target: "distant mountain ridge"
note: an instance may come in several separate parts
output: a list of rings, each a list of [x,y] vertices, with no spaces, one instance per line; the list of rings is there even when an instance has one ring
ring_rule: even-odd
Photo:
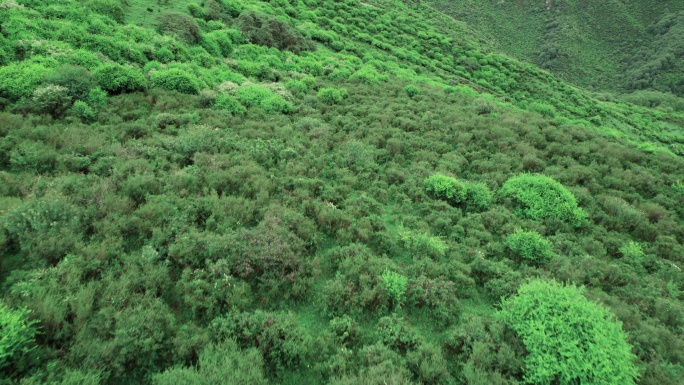
[[[429,0],[430,4],[458,20],[464,21],[487,36],[496,49],[544,68],[579,86],[602,90],[626,92],[647,89],[684,95],[684,73],[681,60],[684,54],[684,17],[684,1],[646,1],[642,0],[626,2],[615,0],[602,1],[570,0],[556,1],[548,0],[485,1],[463,0]]]

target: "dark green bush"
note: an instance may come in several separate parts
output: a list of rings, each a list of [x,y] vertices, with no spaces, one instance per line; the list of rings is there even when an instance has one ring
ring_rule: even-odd
[[[265,379],[263,371],[263,359],[261,353],[256,348],[249,348],[245,350],[240,350],[235,341],[229,339],[218,344],[211,344],[203,348],[199,355],[197,367],[172,368],[162,373],[156,374],[152,377],[152,384],[159,385],[209,385],[225,383],[234,384],[266,385],[270,382]]]
[[[297,53],[304,51],[315,49],[315,45],[307,39],[295,29],[291,27],[281,20],[272,16],[251,11],[243,11],[236,20],[238,28],[246,40],[254,44],[277,48],[281,50],[288,50]]]
[[[150,78],[152,86],[161,88],[172,91],[176,91],[187,94],[197,94],[201,88],[200,80],[194,75],[178,69],[170,69],[166,70],[162,70],[153,72]]]
[[[639,372],[635,365],[636,358],[632,353],[622,326],[606,308],[591,302],[584,297],[581,289],[574,286],[564,286],[554,281],[535,280],[521,286],[516,296],[503,302],[500,316],[517,334],[522,339],[528,353],[525,358],[524,378],[528,383],[543,384],[557,383],[562,384],[634,384]]]
[[[252,312],[232,312],[222,317],[215,319],[210,325],[215,339],[221,341],[227,339],[234,339],[242,349],[248,349],[256,347],[262,353],[267,370],[272,374],[286,370],[295,370],[305,365],[313,354],[311,338],[304,328],[298,325],[296,318],[292,314],[267,312],[259,310]]]
[[[91,89],[93,89],[96,85],[95,77],[86,69],[80,66],[67,64],[56,68],[52,74],[48,75],[45,79],[45,83],[47,83],[65,87],[68,91],[69,96],[75,100],[86,100]]]
[[[201,34],[199,26],[193,17],[184,13],[176,12],[165,12],[158,15],[156,20],[157,22],[157,28],[160,33],[173,36],[186,43],[191,44],[195,44],[199,42],[201,38]]]
[[[142,91],[146,89],[146,81],[141,72],[133,68],[117,64],[106,64],[95,70],[94,75],[102,89],[112,94],[130,93],[131,92]]]
[[[50,84],[43,87],[36,89],[33,94],[33,98],[34,108],[36,112],[50,114],[54,117],[59,117],[69,108],[72,102],[72,99],[69,95],[68,88]]]
[[[87,7],[94,12],[108,17],[120,24],[124,23],[125,14],[123,6],[120,0],[91,0],[87,3]]]

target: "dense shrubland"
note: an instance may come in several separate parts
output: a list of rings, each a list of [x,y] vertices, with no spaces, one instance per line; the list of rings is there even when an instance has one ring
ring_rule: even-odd
[[[464,27],[422,5],[387,1],[212,1],[198,2],[1,0],[0,9],[0,274],[3,383],[38,384],[197,383],[496,384],[634,381],[639,384],[677,384],[684,374],[684,244],[684,162],[678,155],[681,115],[590,96],[531,66],[481,50]],[[548,325],[561,327],[543,346],[524,309],[542,301]],[[565,360],[547,352],[559,346],[571,353],[586,349],[592,352],[583,360]],[[592,340],[588,330],[608,333],[606,339]],[[586,365],[607,370],[569,373]],[[553,362],[552,371],[540,369],[538,362]]]

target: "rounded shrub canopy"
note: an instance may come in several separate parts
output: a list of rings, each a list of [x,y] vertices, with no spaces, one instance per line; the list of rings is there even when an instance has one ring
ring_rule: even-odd
[[[591,302],[582,295],[582,289],[574,286],[564,286],[554,281],[535,280],[521,286],[516,296],[503,301],[500,316],[517,334],[522,340],[529,354],[524,359],[525,366],[524,375],[526,382],[533,384],[567,384],[626,385],[633,384],[638,372],[633,362],[637,359],[632,353],[620,324],[606,308]]]
[[[532,219],[539,220],[546,218],[552,218],[567,221],[578,227],[583,225],[587,219],[587,214],[578,206],[574,195],[558,182],[551,178],[540,174],[521,174],[510,179],[501,187],[500,194],[505,197],[512,197],[519,210],[523,215]]]

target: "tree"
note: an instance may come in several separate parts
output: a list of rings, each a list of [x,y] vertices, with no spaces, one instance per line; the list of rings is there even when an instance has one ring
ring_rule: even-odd
[[[524,379],[531,384],[605,384],[626,385],[633,384],[638,375],[635,363],[636,358],[631,349],[621,325],[607,309],[588,300],[582,294],[582,289],[574,286],[564,286],[556,282],[537,279],[521,286],[516,296],[502,302],[502,308],[499,315],[517,334],[522,340],[528,353],[524,360]]]

